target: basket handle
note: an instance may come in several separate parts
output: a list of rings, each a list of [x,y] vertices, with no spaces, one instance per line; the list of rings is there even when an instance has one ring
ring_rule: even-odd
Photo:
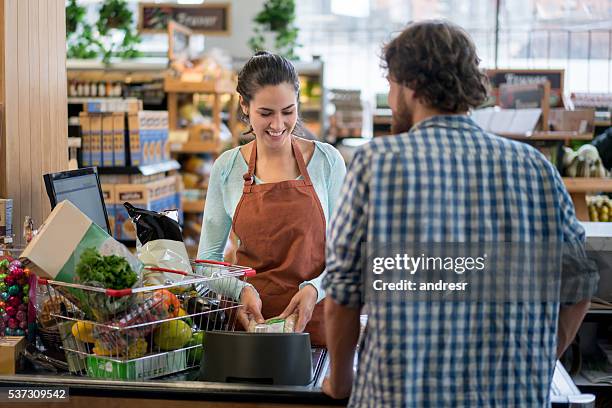
[[[197,264],[209,264],[225,266],[232,266],[232,264],[225,262],[209,260],[196,259],[194,262]]]
[[[106,289],[105,293],[109,296],[114,297],[121,297],[132,294],[132,288],[128,288],[126,289],[117,290],[113,289]]]
[[[150,271],[159,272],[165,272],[177,274],[185,276],[190,275],[186,272],[172,269],[157,267],[146,267],[145,269]]]

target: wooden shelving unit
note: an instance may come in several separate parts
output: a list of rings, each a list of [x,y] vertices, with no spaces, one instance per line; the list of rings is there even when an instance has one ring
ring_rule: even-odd
[[[204,208],[205,202],[205,200],[191,200],[183,199],[182,202],[183,211],[186,213],[202,213]]]
[[[202,153],[219,154],[221,151],[222,146],[218,140],[213,140],[209,141],[189,141],[185,143],[170,143],[170,150],[172,153],[183,154],[200,154]]]
[[[587,193],[604,192],[612,192],[612,179],[608,178],[563,178],[564,183],[573,200],[577,217],[580,221],[589,221],[589,214],[586,202],[586,197]]]
[[[532,133],[521,134],[498,133],[499,136],[522,141],[563,141],[571,139],[572,140],[593,140],[593,133],[583,133],[563,131],[536,131]]]

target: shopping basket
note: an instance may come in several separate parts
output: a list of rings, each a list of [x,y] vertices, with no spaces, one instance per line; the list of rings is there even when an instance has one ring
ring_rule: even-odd
[[[118,290],[42,279],[38,281],[40,290],[54,306],[51,316],[55,318],[69,366],[72,372],[99,378],[142,380],[174,373],[198,366],[201,360],[203,339],[207,331],[217,330],[234,331],[236,327],[237,313],[242,306],[236,298],[245,279],[255,273],[252,269],[221,262],[198,260],[192,262],[193,273],[154,267],[145,268],[145,272],[180,277],[163,284]]]

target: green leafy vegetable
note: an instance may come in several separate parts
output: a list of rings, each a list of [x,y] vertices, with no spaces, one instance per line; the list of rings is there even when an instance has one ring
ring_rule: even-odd
[[[116,289],[123,289],[132,287],[137,281],[137,275],[131,268],[126,259],[115,255],[103,256],[94,248],[87,248],[83,253],[76,268],[76,273],[82,283],[95,282],[101,283],[105,288]]]

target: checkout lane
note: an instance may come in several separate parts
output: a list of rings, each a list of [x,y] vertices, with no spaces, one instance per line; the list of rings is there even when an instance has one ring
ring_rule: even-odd
[[[273,385],[238,383],[204,382],[198,380],[199,370],[192,370],[160,379],[143,382],[135,381],[99,380],[86,377],[78,377],[70,375],[32,373],[9,376],[0,376],[0,387],[25,387],[62,386],[69,387],[70,397],[77,397],[113,399],[113,407],[134,407],[134,399],[151,400],[170,400],[232,402],[236,405],[248,404],[253,402],[286,405],[342,406],[346,404],[346,400],[334,400],[321,393],[322,382],[329,370],[329,361],[325,349],[312,349],[313,382],[304,386]],[[594,407],[595,397],[590,394],[581,394],[561,364],[557,363],[551,387],[551,401],[553,407],[576,407],[585,408]],[[155,406],[149,401],[147,408]]]

